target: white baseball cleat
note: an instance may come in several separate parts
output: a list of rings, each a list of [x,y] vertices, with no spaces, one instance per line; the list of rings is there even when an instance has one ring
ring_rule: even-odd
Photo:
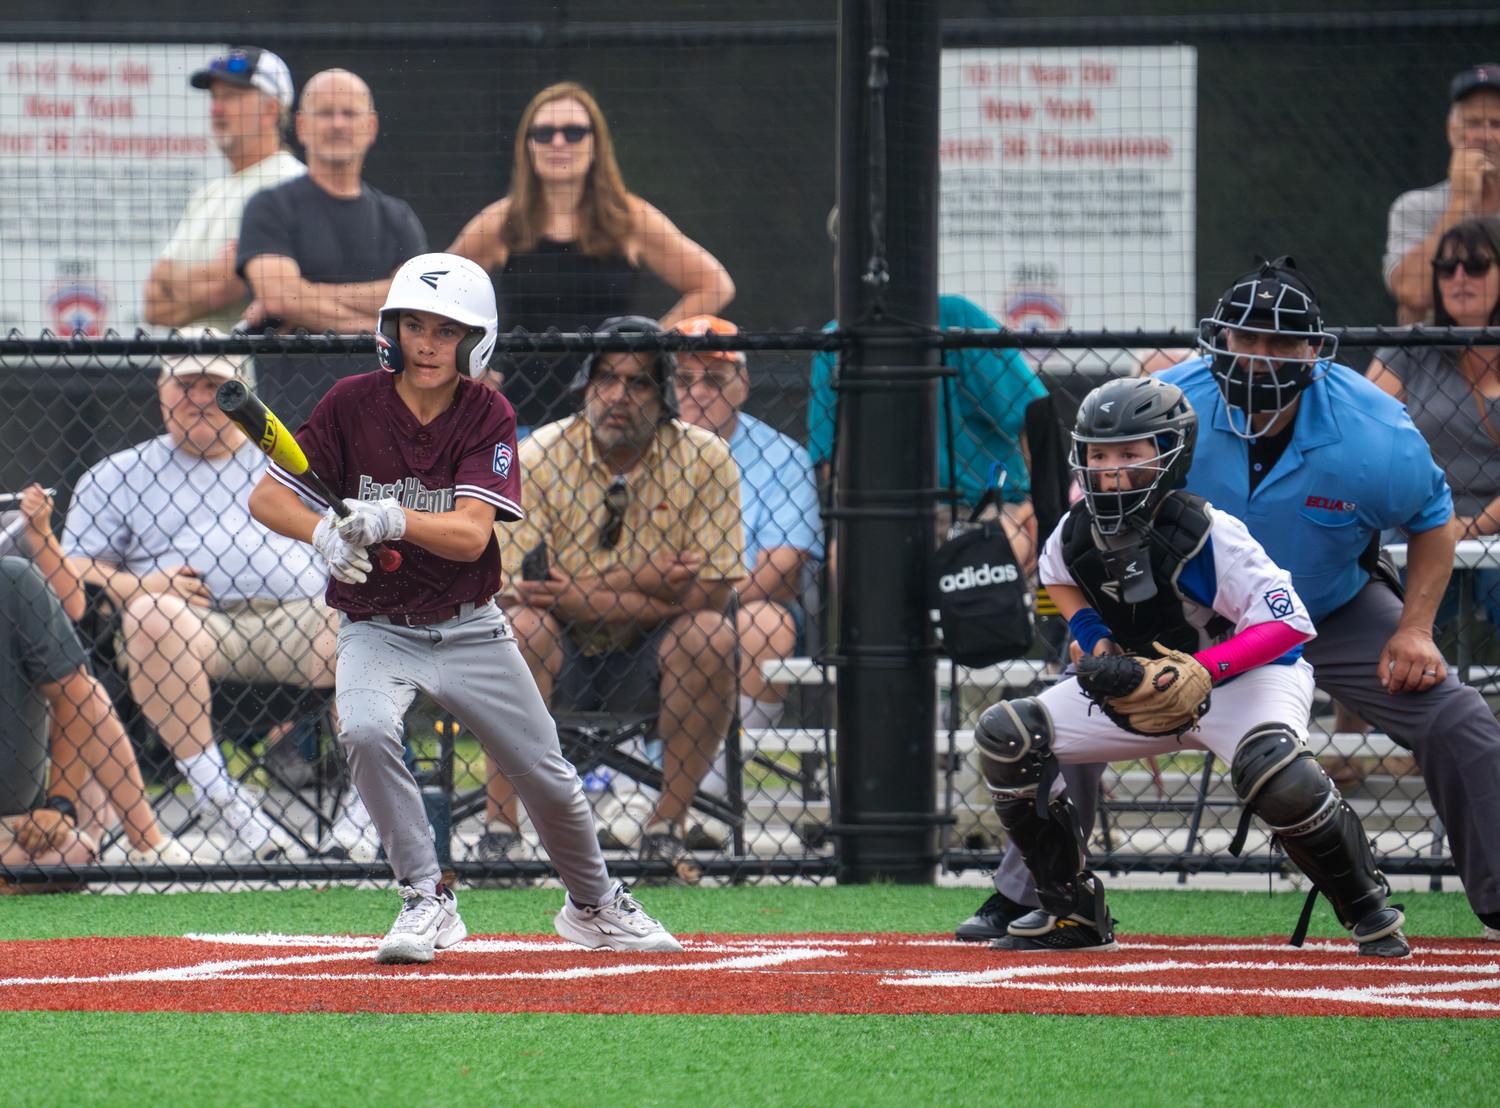
[[[1484,941],[1500,942],[1500,928],[1485,926],[1483,934]]]
[[[558,934],[569,941],[591,949],[610,949],[627,952],[683,952],[683,947],[660,923],[648,915],[623,884],[617,882],[602,905],[594,907],[581,907],[574,902],[570,894],[565,899],[565,908],[554,916],[554,927]]]
[[[402,886],[400,890],[404,902],[403,907],[387,935],[378,945],[375,961],[380,964],[432,963],[435,950],[448,948],[468,937],[467,929],[456,910],[456,897],[446,886],[438,885],[436,896],[426,894],[410,886]]]

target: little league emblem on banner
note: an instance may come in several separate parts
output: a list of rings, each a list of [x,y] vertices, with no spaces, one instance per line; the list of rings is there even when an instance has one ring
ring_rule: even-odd
[[[493,464],[493,471],[502,478],[508,477],[513,458],[513,452],[507,444],[498,444],[495,449]]]

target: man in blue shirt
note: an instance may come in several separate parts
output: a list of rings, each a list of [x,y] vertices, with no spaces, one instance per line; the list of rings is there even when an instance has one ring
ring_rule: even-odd
[[[1337,342],[1324,332],[1316,295],[1288,257],[1263,264],[1235,281],[1201,331],[1204,355],[1157,375],[1180,388],[1200,415],[1200,440],[1186,488],[1242,520],[1276,563],[1289,571],[1319,633],[1304,650],[1319,687],[1413,752],[1445,829],[1471,905],[1486,927],[1486,938],[1500,939],[1500,728],[1481,695],[1449,673],[1433,640],[1432,624],[1453,566],[1452,497],[1428,446],[1400,404],[1350,369],[1331,362]],[[1381,530],[1398,526],[1409,534],[1405,598],[1371,558]]]
[[[745,562],[752,574],[739,589],[742,662],[740,708],[742,725],[754,728],[775,727],[782,713],[781,696],[764,680],[760,663],[793,655],[807,618],[801,605],[805,569],[824,557],[818,497],[807,452],[790,437],[740,410],[751,389],[743,352],[682,353],[675,378],[683,420],[726,438],[740,473],[740,496],[745,545]],[[679,323],[676,329],[686,334],[736,334],[737,326],[714,316],[698,316]]]

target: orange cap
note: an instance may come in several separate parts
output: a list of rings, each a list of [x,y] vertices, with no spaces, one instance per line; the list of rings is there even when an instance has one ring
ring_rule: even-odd
[[[739,333],[738,327],[731,322],[718,317],[704,314],[688,318],[674,325],[672,330],[688,336],[719,335],[735,335]],[[691,354],[701,357],[734,361],[743,366],[747,361],[745,353],[741,351],[729,351],[703,350],[705,351],[679,351],[679,356]]]

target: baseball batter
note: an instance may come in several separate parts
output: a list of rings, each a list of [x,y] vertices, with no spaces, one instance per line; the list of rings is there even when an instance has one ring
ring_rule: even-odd
[[[1252,811],[1271,827],[1290,856],[1332,904],[1364,955],[1393,957],[1408,955],[1401,912],[1386,905],[1388,892],[1360,823],[1304,743],[1313,697],[1313,672],[1300,653],[1316,631],[1286,572],[1273,563],[1241,522],[1180,488],[1192,461],[1199,420],[1180,389],[1149,377],[1114,381],[1088,394],[1079,411],[1070,460],[1085,497],[1047,539],[1039,564],[1040,578],[1068,622],[1083,653],[1077,673],[1035,697],[1001,703],[986,711],[975,734],[982,769],[1002,823],[1033,875],[1042,907],[1011,922],[992,949],[1098,951],[1117,950],[1100,881],[1086,866],[1085,841],[1069,802],[1051,795],[1059,764],[1126,761],[1187,749],[1208,750],[1231,766],[1233,785],[1246,810],[1233,852],[1238,853]]]
[[[569,894],[554,923],[560,935],[585,947],[678,952],[682,948],[606,871],[581,782],[560,751],[555,727],[505,618],[490,598],[499,589],[501,560],[492,524],[522,518],[514,410],[503,397],[472,379],[483,374],[497,338],[497,305],[489,277],[474,263],[450,254],[425,254],[399,268],[379,317],[380,371],[341,380],[331,387],[296,436],[314,471],[356,510],[341,521],[308,486],[274,462],[249,499],[253,515],[272,530],[311,543],[329,564],[328,604],[342,613],[337,652],[339,738],[398,881],[404,906],[375,956],[380,963],[426,962],[467,935],[452,891],[441,884],[439,863],[418,787],[403,760],[403,716],[418,692],[429,694],[465,723],[516,788]],[[373,571],[367,548],[379,542],[395,546],[404,561],[394,572]]]

